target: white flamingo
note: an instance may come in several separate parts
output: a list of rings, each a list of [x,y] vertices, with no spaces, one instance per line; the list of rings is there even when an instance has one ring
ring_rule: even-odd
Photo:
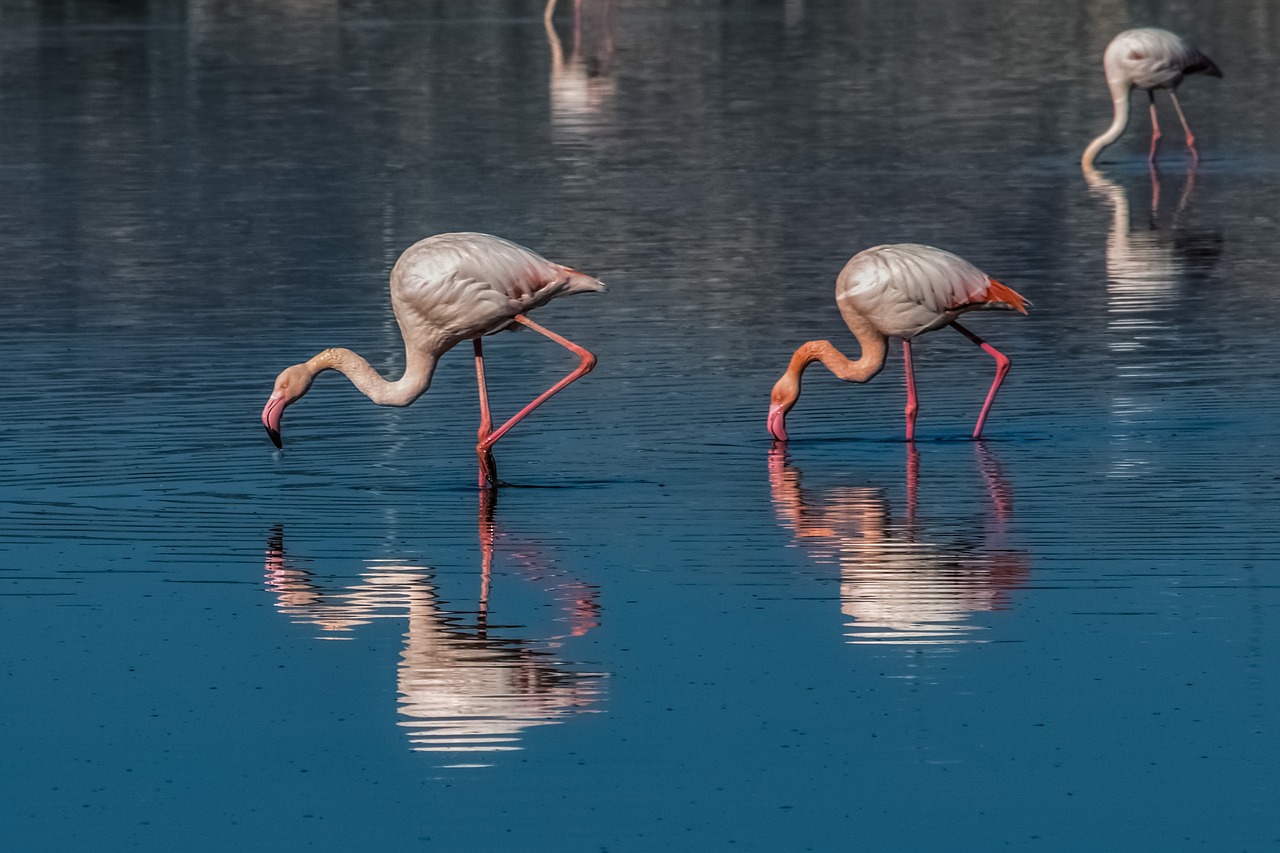
[[[909,342],[918,335],[950,325],[995,358],[998,368],[972,436],[978,439],[997,392],[1010,367],[1010,359],[957,322],[958,315],[974,310],[1011,309],[1025,314],[1027,301],[1012,289],[991,278],[958,256],[932,247],[915,244],[889,244],[869,248],[851,258],[837,278],[836,301],[841,314],[862,348],[859,360],[851,361],[826,340],[808,341],[795,350],[787,370],[773,387],[767,427],[776,440],[786,440],[785,417],[800,396],[802,372],[814,361],[820,361],[843,381],[865,383],[879,373],[885,364],[888,337],[900,338],[903,344],[908,400],[906,410],[906,440],[913,441],[917,405]]]
[[[1176,90],[1186,75],[1202,73],[1221,78],[1222,73],[1213,60],[1176,34],[1157,28],[1140,28],[1120,32],[1105,49],[1103,64],[1107,83],[1113,101],[1114,115],[1111,126],[1089,144],[1082,157],[1082,166],[1088,169],[1101,151],[1120,137],[1128,124],[1130,93],[1134,87],[1147,90],[1152,124],[1152,137],[1149,160],[1154,163],[1160,134],[1155,107],[1155,89],[1168,89],[1174,106],[1186,134],[1186,143],[1194,158],[1198,158],[1194,138],[1176,96]]]
[[[448,233],[426,238],[407,249],[394,266],[390,279],[392,305],[406,348],[405,372],[398,381],[386,381],[364,358],[349,349],[331,348],[280,373],[262,413],[262,421],[275,445],[281,448],[280,423],[284,409],[305,395],[317,375],[327,369],[342,372],[366,396],[381,406],[408,406],[428,389],[440,355],[468,338],[474,343],[481,410],[477,449],[481,487],[495,487],[498,482],[491,446],[534,409],[595,366],[594,354],[528,319],[526,313],[563,294],[606,291],[605,284],[590,276],[550,261],[508,240],[481,233]],[[554,340],[580,357],[580,365],[494,431],[485,386],[481,337],[514,327],[521,324]]]

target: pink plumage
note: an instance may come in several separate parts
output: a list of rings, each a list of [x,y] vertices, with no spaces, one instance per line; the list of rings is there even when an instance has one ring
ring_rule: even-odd
[[[850,360],[827,341],[809,341],[797,348],[785,373],[774,386],[767,424],[769,432],[778,440],[786,440],[785,417],[799,398],[802,372],[814,361],[821,361],[841,380],[863,383],[870,380],[885,366],[888,337],[902,340],[908,392],[906,435],[913,441],[917,403],[912,372],[910,341],[917,336],[950,325],[989,353],[997,361],[997,373],[972,435],[978,438],[1010,363],[1004,355],[955,321],[963,313],[978,310],[1012,310],[1026,314],[1027,301],[1016,291],[990,277],[965,260],[949,252],[918,244],[888,244],[867,249],[852,257],[837,278],[835,303],[863,349],[859,360]]]
[[[884,335],[906,340],[949,324],[964,312],[982,309],[1007,308],[1025,312],[1025,302],[1020,295],[991,278],[970,263],[952,253],[925,245],[903,243],[876,246],[860,252],[850,259],[837,278],[836,299],[838,304],[846,304],[867,319]]]
[[[1105,50],[1103,58],[1104,72],[1113,103],[1113,120],[1109,128],[1090,143],[1082,156],[1082,168],[1092,170],[1095,158],[1122,135],[1128,123],[1131,91],[1135,88],[1145,90],[1148,95],[1152,132],[1149,162],[1155,161],[1160,133],[1155,105],[1155,89],[1167,89],[1184,130],[1187,145],[1194,159],[1199,160],[1194,139],[1175,92],[1186,75],[1201,74],[1222,78],[1222,73],[1214,61],[1177,34],[1158,28],[1139,28],[1123,31],[1114,37]]]
[[[552,261],[505,239],[481,233],[446,233],[427,238],[405,250],[391,272],[391,303],[406,346],[405,373],[398,381],[387,381],[365,359],[348,349],[331,348],[280,373],[261,417],[272,441],[280,448],[280,422],[284,409],[306,393],[317,374],[335,369],[348,377],[359,390],[380,406],[407,406],[427,390],[440,355],[469,338],[474,345],[481,404],[481,420],[477,450],[481,466],[480,483],[483,488],[498,485],[491,446],[529,412],[593,368],[596,359],[590,352],[529,320],[524,314],[563,294],[605,291],[605,285],[592,277]],[[556,341],[580,357],[579,367],[546,391],[499,428],[493,429],[485,391],[481,337],[518,325],[526,326]]]

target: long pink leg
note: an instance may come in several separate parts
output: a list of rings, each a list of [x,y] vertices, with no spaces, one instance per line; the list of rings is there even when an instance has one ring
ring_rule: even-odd
[[[480,465],[478,486],[482,489],[494,488],[498,484],[496,466],[492,452],[482,444],[492,432],[492,422],[487,395],[481,338],[473,339],[481,413],[481,417],[478,433],[477,453]]]
[[[546,336],[580,356],[581,362],[577,368],[540,395],[500,427],[489,434],[481,440],[477,448],[478,452],[487,451],[516,424],[544,402],[593,369],[596,363],[596,357],[587,350],[537,324],[523,315],[515,315],[514,320]]]
[[[1154,163],[1156,158],[1158,143],[1161,136],[1158,123],[1155,101],[1154,90],[1148,90],[1150,105],[1150,114],[1152,125],[1152,138],[1149,156],[1149,162]]]
[[[1002,353],[973,333],[954,321],[951,325],[958,331],[993,357],[996,361],[996,375],[987,396],[973,433],[973,439],[979,439],[987,417],[996,397],[998,391],[1011,366],[1010,360]]]
[[[910,442],[914,441],[915,423],[918,407],[911,357],[910,341],[903,339],[903,349],[907,394],[907,403],[904,410],[906,418],[906,440]]]
[[[1190,129],[1175,93],[1171,91],[1170,95],[1176,111],[1186,134],[1186,143],[1192,154],[1194,162],[1198,162],[1199,157],[1197,149],[1195,147],[1195,138]]]

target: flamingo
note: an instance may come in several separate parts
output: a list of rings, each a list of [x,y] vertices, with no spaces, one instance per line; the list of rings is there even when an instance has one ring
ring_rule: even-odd
[[[1114,116],[1111,126],[1089,144],[1082,157],[1082,167],[1088,170],[1099,153],[1123,134],[1128,122],[1130,92],[1135,87],[1147,90],[1152,124],[1152,136],[1149,161],[1154,164],[1160,135],[1155,106],[1155,89],[1168,89],[1174,106],[1186,134],[1186,142],[1194,159],[1198,159],[1195,141],[1176,96],[1176,90],[1186,75],[1202,73],[1221,79],[1222,73],[1213,60],[1176,34],[1157,28],[1140,28],[1120,32],[1109,44],[1104,53],[1103,65],[1114,108]]]
[[[591,276],[550,261],[521,246],[498,237],[480,233],[448,233],[428,237],[405,250],[389,276],[392,307],[405,344],[405,372],[398,381],[386,381],[363,357],[346,348],[330,348],[279,373],[261,419],[273,443],[281,449],[280,421],[285,408],[305,395],[318,373],[334,369],[346,375],[359,390],[378,405],[402,407],[411,404],[428,389],[439,357],[463,340],[473,340],[481,411],[477,450],[480,463],[479,487],[492,488],[499,484],[491,447],[519,421],[555,394],[593,369],[597,360],[591,352],[530,320],[526,313],[563,294],[606,291],[605,285]],[[532,401],[498,429],[493,429],[486,391],[481,337],[515,327],[526,326],[574,352],[580,359],[579,366]]]
[[[860,358],[853,362],[826,340],[808,341],[796,349],[786,371],[773,387],[767,427],[776,440],[786,441],[785,417],[800,396],[802,372],[814,361],[820,361],[843,381],[865,383],[879,373],[885,364],[888,337],[902,339],[908,400],[906,410],[906,441],[914,441],[914,425],[918,408],[911,362],[911,339],[921,334],[950,325],[997,360],[997,370],[972,436],[978,439],[997,392],[1010,367],[1010,359],[957,322],[958,315],[975,310],[1010,309],[1026,314],[1027,301],[1012,289],[991,278],[960,257],[940,249],[918,244],[888,244],[867,249],[853,256],[836,279],[836,301],[841,314],[862,348]]]

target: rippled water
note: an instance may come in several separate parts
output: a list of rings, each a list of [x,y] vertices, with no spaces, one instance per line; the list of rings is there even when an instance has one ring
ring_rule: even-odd
[[[754,849],[1272,849],[1280,840],[1277,778],[1280,420],[1276,285],[1280,18],[1269,2],[1096,4],[988,3],[581,4],[558,9],[548,32],[539,2],[7,2],[0,4],[0,261],[6,287],[0,318],[0,584],[4,833],[13,849]],[[392,376],[404,360],[385,285],[397,254],[422,236],[452,229],[495,232],[601,277],[611,292],[557,300],[535,318],[598,354],[600,365],[496,446],[505,488],[491,501],[474,489],[476,406],[471,351],[447,354],[430,391],[410,409],[379,409],[331,374],[289,413],[286,452],[275,452],[257,419],[276,372],[330,345],[351,346]],[[969,324],[1015,362],[981,444],[966,441],[993,369],[991,359],[946,329],[914,347],[921,405],[916,448],[904,445],[900,356],[870,385],[844,386],[814,366],[782,449],[764,432],[768,392],[798,342],[824,337],[856,353],[831,299],[835,274],[854,251],[891,240],[933,243],[963,255],[1035,302],[1030,316],[979,315]],[[1189,79],[1181,95],[1205,158],[1191,169],[1169,114],[1159,172],[1147,172],[1145,107],[1090,177],[1079,173],[1079,152],[1110,118],[1098,60],[1111,33],[1142,22],[1182,31],[1222,65],[1225,80]],[[494,409],[512,412],[573,367],[573,357],[539,336],[513,333],[485,347]]]

